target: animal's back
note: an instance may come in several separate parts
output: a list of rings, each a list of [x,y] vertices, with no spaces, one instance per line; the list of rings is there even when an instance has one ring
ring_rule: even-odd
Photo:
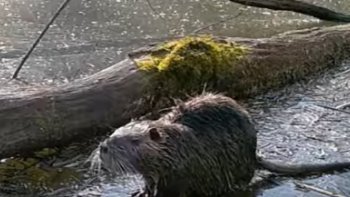
[[[183,133],[178,138],[170,138],[166,147],[174,146],[169,149],[176,149],[176,151],[169,151],[170,157],[174,159],[174,166],[163,180],[165,186],[162,186],[162,180],[160,180],[160,187],[165,191],[159,191],[159,196],[168,195],[176,190],[170,188],[177,188],[177,192],[183,190],[186,196],[220,196],[228,192],[236,191],[247,185],[253,176],[256,165],[256,132],[247,113],[233,100],[227,97],[215,94],[204,94],[188,101],[177,107],[166,117],[173,124],[182,125],[188,129],[182,129]]]

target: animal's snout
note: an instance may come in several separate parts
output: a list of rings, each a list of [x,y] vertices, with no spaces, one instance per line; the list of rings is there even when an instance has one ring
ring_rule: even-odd
[[[99,149],[100,147],[100,152],[103,153],[107,153],[109,148],[108,147],[106,142],[104,142],[100,144]]]

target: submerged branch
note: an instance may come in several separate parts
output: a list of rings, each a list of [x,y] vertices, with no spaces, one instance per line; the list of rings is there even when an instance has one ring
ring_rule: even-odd
[[[291,11],[311,16],[315,17],[322,20],[340,22],[350,22],[350,15],[337,12],[333,11],[329,9],[308,3],[302,1],[296,0],[229,0],[232,2],[255,7],[273,9],[271,10],[287,11]]]

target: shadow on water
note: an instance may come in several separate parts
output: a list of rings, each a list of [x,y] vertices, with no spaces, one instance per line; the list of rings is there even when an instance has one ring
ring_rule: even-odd
[[[235,15],[243,9],[242,15],[237,18],[204,30],[200,33],[212,33],[217,35],[251,37],[266,37],[289,30],[315,26],[330,25],[332,23],[322,23],[313,18],[289,12],[273,12],[267,9],[247,8],[225,1],[218,0],[210,1],[191,0],[187,1],[153,0],[152,4],[157,13],[151,10],[146,1],[108,0],[100,1],[82,0],[72,2],[57,20],[28,61],[20,74],[23,79],[33,84],[50,85],[62,84],[96,72],[122,60],[129,51],[161,39],[188,34],[204,26]],[[293,85],[283,90],[250,100],[244,104],[253,116],[259,130],[259,149],[268,159],[294,163],[342,161],[350,160],[350,151],[349,114],[334,111],[319,106],[324,105],[336,107],[350,101],[350,64],[345,64],[340,68],[316,78],[307,83]],[[0,22],[3,26],[0,30],[0,82],[7,80],[13,73],[21,58],[60,3],[59,1],[43,0],[0,0]],[[44,196],[114,196],[125,197],[138,188],[142,183],[139,177],[126,177],[110,181],[101,176],[98,181],[87,174],[83,182],[83,187],[74,186],[44,194]],[[287,197],[302,196],[318,197],[326,196],[314,191],[297,189],[293,179],[277,180],[277,185],[262,189],[253,194],[241,194],[237,196]],[[306,179],[300,181],[318,188],[350,197],[350,173],[342,173]],[[345,13],[350,10],[350,0],[326,1],[307,0]],[[61,162],[61,165],[84,171],[83,163],[89,154],[71,151],[69,158],[81,154],[77,159],[70,162]]]

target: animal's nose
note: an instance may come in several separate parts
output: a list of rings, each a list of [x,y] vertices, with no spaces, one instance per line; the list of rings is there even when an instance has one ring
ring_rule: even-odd
[[[100,151],[103,153],[107,153],[108,152],[108,148],[107,143],[104,142],[100,144]]]

